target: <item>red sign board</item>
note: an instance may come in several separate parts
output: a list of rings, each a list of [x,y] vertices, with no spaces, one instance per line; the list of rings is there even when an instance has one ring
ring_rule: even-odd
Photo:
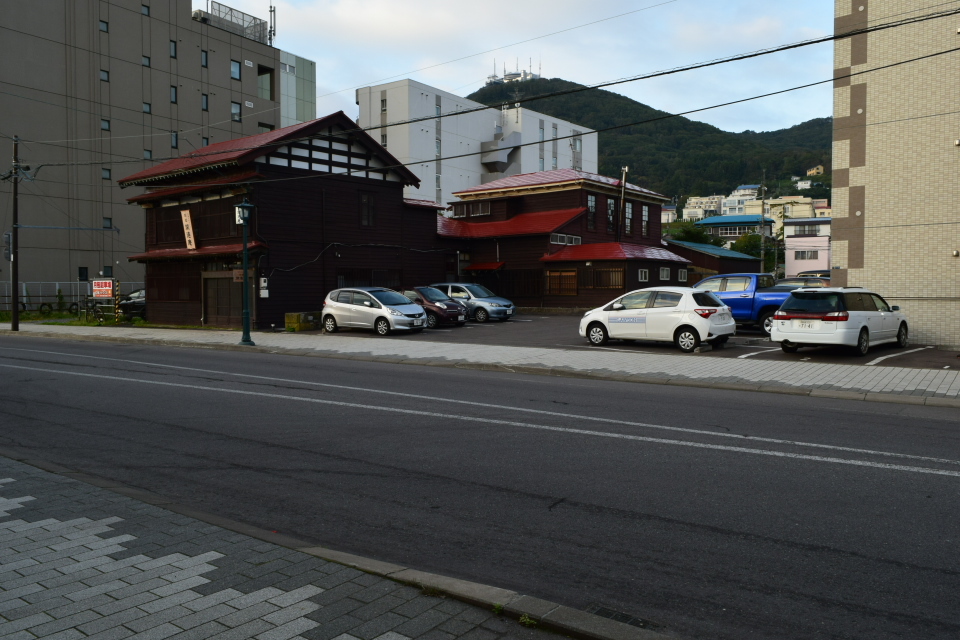
[[[113,298],[114,280],[93,280],[92,284],[93,298]]]

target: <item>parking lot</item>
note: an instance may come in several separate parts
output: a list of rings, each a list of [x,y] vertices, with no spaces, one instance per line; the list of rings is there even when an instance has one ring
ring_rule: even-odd
[[[673,344],[641,341],[627,342],[612,340],[604,347],[594,347],[578,335],[579,316],[542,316],[525,313],[507,322],[468,323],[463,327],[447,327],[424,331],[418,334],[393,334],[390,339],[401,340],[462,343],[565,349],[604,350],[641,353],[683,355]],[[960,369],[960,353],[917,344],[902,350],[891,344],[874,346],[865,358],[855,357],[851,350],[838,347],[805,348],[794,354],[784,354],[778,345],[770,342],[758,328],[740,328],[737,335],[722,348],[688,355],[687,357],[712,357],[840,364],[856,364],[931,369]],[[343,330],[338,334],[361,338],[379,337],[372,331],[353,330]]]

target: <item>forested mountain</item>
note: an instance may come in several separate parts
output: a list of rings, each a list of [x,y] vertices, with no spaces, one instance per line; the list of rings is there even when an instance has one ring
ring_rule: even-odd
[[[831,118],[819,118],[782,131],[729,133],[713,126],[681,117],[677,117],[601,132],[599,142],[599,173],[616,177],[623,165],[630,166],[630,181],[670,196],[726,194],[740,184],[759,183],[764,168],[770,183],[796,175],[805,175],[806,169],[821,164],[830,167],[832,124]],[[663,117],[668,114],[626,97],[606,90],[590,90],[577,93],[534,100],[523,103],[525,107],[596,130]],[[515,100],[517,91],[522,99],[582,86],[560,79],[541,79],[485,87],[467,97],[472,100],[493,106]]]

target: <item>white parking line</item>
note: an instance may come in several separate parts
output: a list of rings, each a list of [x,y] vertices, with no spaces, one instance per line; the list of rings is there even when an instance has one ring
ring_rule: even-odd
[[[931,346],[905,351],[900,352],[877,358],[865,364],[864,366],[873,366],[887,359],[921,351],[932,348],[934,348]]]
[[[738,359],[743,359],[752,357],[757,355],[761,355],[768,352],[778,351],[782,350],[778,348],[772,349],[768,348],[763,351],[760,351],[739,356],[738,355]]]
[[[524,319],[520,319],[514,318],[510,320],[513,322],[532,322],[535,320]]]

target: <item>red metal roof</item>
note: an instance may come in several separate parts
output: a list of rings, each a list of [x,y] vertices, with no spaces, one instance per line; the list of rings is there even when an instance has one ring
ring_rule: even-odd
[[[501,268],[505,265],[505,262],[491,262],[487,263],[474,263],[464,268],[464,270],[471,271],[493,271],[497,270]]]
[[[594,260],[624,260],[639,259],[690,263],[690,261],[667,250],[659,247],[624,243],[597,243],[568,246],[555,253],[539,258],[543,262],[579,261]]]
[[[236,244],[207,246],[192,250],[186,248],[164,249],[155,250],[127,257],[128,261],[146,261],[198,257],[207,257],[223,255],[239,255],[243,250],[242,242]],[[250,241],[247,246],[250,250],[267,248],[265,244],[259,241]]]
[[[453,195],[472,194],[489,191],[497,191],[527,187],[574,182],[587,181],[620,188],[621,180],[609,177],[573,169],[558,169],[554,170],[509,176],[498,180],[455,192]],[[666,200],[666,197],[656,192],[629,183],[625,186],[628,191]]]
[[[404,203],[408,206],[427,208],[439,210],[444,210],[448,208],[446,205],[433,201],[409,198],[404,198]]]
[[[175,196],[207,190],[212,186],[247,180],[256,177],[260,178],[264,177],[255,170],[251,170],[220,179],[207,181],[183,187],[176,187],[151,191],[128,199],[128,202],[133,203],[147,201]]]
[[[365,138],[386,162],[408,178],[410,184],[419,184],[419,179],[393,156],[362,130],[341,111],[319,119],[259,134],[213,144],[170,160],[122,179],[118,183],[122,188],[164,178],[169,178],[209,168],[242,164],[248,162],[292,140],[308,136],[334,124],[340,124],[354,136]]]
[[[505,221],[477,222],[467,222],[457,219],[438,216],[437,231],[438,235],[446,237],[469,238],[487,238],[509,236],[549,234],[568,223],[586,211],[586,208],[569,209],[521,214]]]

